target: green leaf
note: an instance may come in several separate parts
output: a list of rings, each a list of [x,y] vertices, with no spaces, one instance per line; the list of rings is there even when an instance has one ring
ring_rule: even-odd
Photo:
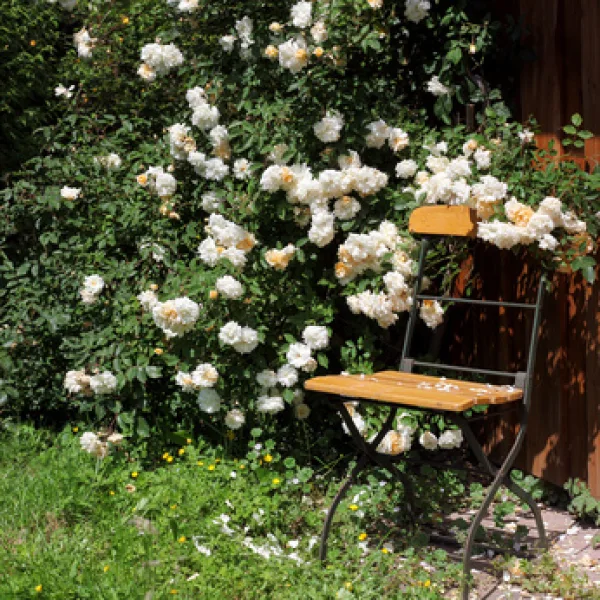
[[[145,438],[150,436],[150,428],[148,423],[144,417],[138,416],[136,423],[136,431],[139,436]]]
[[[580,127],[583,121],[583,119],[580,114],[576,113],[571,117],[571,123],[577,127]]]
[[[576,135],[577,131],[577,129],[572,125],[568,125],[563,127],[563,131],[568,134],[571,135]]]

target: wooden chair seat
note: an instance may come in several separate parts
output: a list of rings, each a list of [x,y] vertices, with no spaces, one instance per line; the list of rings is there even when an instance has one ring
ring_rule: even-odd
[[[367,401],[454,412],[461,412],[478,405],[501,404],[512,402],[522,399],[523,391],[512,386],[499,386],[396,371],[384,371],[370,375],[332,375],[316,377],[305,382],[305,389],[350,398],[359,398]]]

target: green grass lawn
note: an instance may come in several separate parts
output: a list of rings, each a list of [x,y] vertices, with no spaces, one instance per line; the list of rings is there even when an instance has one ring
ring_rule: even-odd
[[[79,433],[66,430],[56,435],[22,426],[0,434],[0,598],[119,599],[199,598],[203,599],[406,598],[448,598],[458,585],[460,568],[443,550],[430,547],[393,511],[394,501],[402,501],[388,482],[373,478],[352,490],[338,512],[330,544],[330,559],[325,567],[317,560],[318,537],[326,509],[339,482],[325,469],[315,473],[279,456],[275,449],[254,448],[244,460],[221,459],[192,442],[182,447],[165,449],[151,469],[128,455],[126,446],[100,462],[79,448]],[[444,492],[439,498],[431,491],[430,509],[439,510]],[[454,482],[455,493],[460,494],[460,483]]]

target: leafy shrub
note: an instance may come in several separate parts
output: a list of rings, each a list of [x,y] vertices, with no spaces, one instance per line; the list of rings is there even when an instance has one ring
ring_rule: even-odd
[[[486,58],[496,56],[500,26],[463,2],[387,2],[346,0],[297,4],[273,2],[183,4],[184,12],[162,0],[83,5],[72,16],[87,28],[64,60],[55,81],[78,91],[56,99],[65,106],[61,122],[44,130],[47,150],[29,163],[4,196],[4,243],[1,277],[4,402],[10,411],[54,420],[81,411],[94,420],[115,420],[126,434],[149,435],[151,426],[166,431],[199,426],[205,435],[265,421],[264,413],[286,411],[270,423],[290,440],[299,435],[308,412],[299,385],[315,369],[366,371],[395,363],[405,310],[409,307],[414,243],[405,232],[409,212],[422,202],[466,200],[510,229],[503,203],[513,195],[525,204],[516,207],[529,218],[547,195],[564,200],[545,238],[538,232],[528,241],[549,267],[566,262],[589,273],[594,263],[583,248],[597,232],[593,214],[598,208],[597,179],[561,162],[539,169],[529,132],[511,121],[500,91],[486,83]],[[351,238],[350,246],[369,245],[368,260],[349,252],[348,236],[373,232],[369,238]],[[466,104],[473,105],[476,131],[469,133],[463,123]],[[434,175],[455,167],[460,170],[437,189]],[[116,376],[116,391],[104,381],[90,379],[108,371]],[[100,276],[104,286],[88,287],[92,275]],[[311,26],[302,27],[309,5],[312,10]],[[435,310],[424,317],[434,326],[439,316]],[[443,271],[433,285],[450,285]]]
[[[29,0],[6,0],[0,9],[0,78],[4,82],[0,100],[0,163],[2,171],[15,168],[24,160],[34,155],[39,150],[39,141],[32,135],[35,129],[51,121],[55,110],[47,104],[53,95],[53,74],[64,51],[63,27],[67,27],[60,11],[44,2],[33,2]]]

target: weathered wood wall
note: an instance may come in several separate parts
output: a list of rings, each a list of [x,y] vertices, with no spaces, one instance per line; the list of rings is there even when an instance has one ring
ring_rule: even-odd
[[[518,466],[535,475],[560,485],[570,478],[577,477],[586,480],[596,498],[600,498],[600,284],[588,285],[581,278],[566,274],[556,274],[552,293],[547,296],[543,314],[529,432]],[[529,34],[525,41],[535,50],[537,60],[524,66],[521,76],[519,101],[522,120],[534,114],[542,130],[537,142],[542,147],[561,138],[562,126],[568,123],[572,114],[578,112],[583,116],[585,128],[597,134],[577,156],[584,157],[591,170],[600,163],[600,0],[498,0],[498,8],[523,18]],[[463,314],[457,337],[470,340],[485,362],[496,367],[518,367],[511,358],[523,344],[526,326],[510,327],[506,315]],[[481,281],[482,292],[490,295],[500,293],[506,298],[518,280],[518,299],[531,295],[530,268],[508,253],[499,254],[492,249],[476,253],[476,262],[486,261],[486,256],[501,263],[500,275]],[[490,414],[485,425],[491,451],[501,454],[514,434],[515,424],[509,419]],[[498,347],[489,346],[487,332],[501,331]],[[522,315],[522,325],[528,324]]]

